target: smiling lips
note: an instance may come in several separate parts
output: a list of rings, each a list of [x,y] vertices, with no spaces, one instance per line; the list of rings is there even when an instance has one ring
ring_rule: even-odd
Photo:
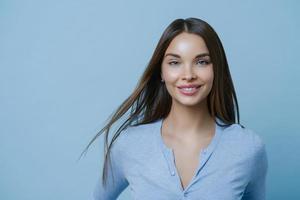
[[[190,85],[186,85],[178,86],[178,88],[181,94],[182,92],[182,94],[187,96],[191,96],[193,95],[198,91],[201,86],[201,85],[192,84]]]

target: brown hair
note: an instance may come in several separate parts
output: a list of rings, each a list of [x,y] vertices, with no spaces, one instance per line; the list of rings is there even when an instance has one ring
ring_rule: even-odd
[[[86,152],[89,147],[95,140],[99,136],[105,131],[104,157],[103,182],[106,186],[107,172],[107,158],[110,162],[110,152],[111,146],[123,130],[130,126],[137,126],[141,124],[147,124],[166,117],[170,111],[172,100],[165,86],[161,81],[161,66],[164,54],[167,48],[174,37],[183,32],[196,34],[203,38],[207,46],[213,65],[214,79],[212,88],[207,98],[209,114],[214,118],[217,117],[225,123],[220,125],[216,120],[219,126],[228,126],[235,123],[240,124],[239,119],[239,111],[237,99],[224,50],[221,42],[217,34],[211,26],[206,22],[200,19],[194,18],[188,18],[186,19],[176,19],[169,25],[163,33],[147,66],[132,94],[120,105],[110,118],[108,123],[97,133],[89,143],[83,152]],[[117,130],[108,146],[108,139],[109,131],[113,124],[123,116],[130,108],[130,113],[123,124]]]

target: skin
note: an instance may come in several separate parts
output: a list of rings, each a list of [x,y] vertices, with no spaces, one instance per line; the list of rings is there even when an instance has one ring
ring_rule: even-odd
[[[164,81],[167,89],[172,98],[172,104],[170,113],[163,121],[161,133],[165,144],[174,151],[177,170],[181,178],[182,190],[187,186],[194,174],[199,162],[199,156],[201,149],[206,148],[214,135],[215,129],[215,124],[214,119],[209,115],[207,104],[207,97],[212,87],[214,77],[213,66],[210,60],[208,49],[203,39],[199,35],[184,32],[176,36],[171,42],[165,53],[161,68],[161,77]],[[177,87],[185,84],[198,84],[202,85],[199,91],[194,96],[186,96],[180,93]],[[200,54],[208,54],[207,56],[195,58]],[[176,56],[168,54],[176,54]]]

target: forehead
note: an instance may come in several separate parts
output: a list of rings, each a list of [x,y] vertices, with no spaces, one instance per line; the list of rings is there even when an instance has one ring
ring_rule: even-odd
[[[183,32],[184,33],[181,33],[174,38],[169,45],[165,53],[165,54],[170,53],[172,53],[177,54],[183,57],[191,57],[200,54],[205,53],[209,53],[207,47],[203,38],[195,34]]]

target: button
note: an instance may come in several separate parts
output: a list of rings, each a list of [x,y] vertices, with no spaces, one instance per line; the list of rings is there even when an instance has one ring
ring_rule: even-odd
[[[175,175],[175,171],[171,171],[171,175],[174,176]]]
[[[185,191],[184,193],[184,197],[187,197],[188,195]]]

